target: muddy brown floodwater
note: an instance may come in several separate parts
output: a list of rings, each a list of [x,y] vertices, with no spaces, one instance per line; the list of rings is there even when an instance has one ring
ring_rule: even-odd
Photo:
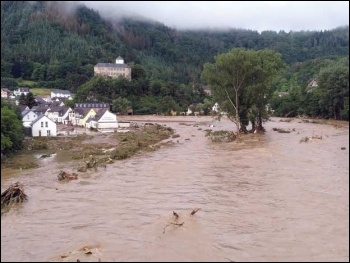
[[[266,135],[256,135],[247,141],[220,144],[209,141],[203,130],[214,124],[213,130],[234,129],[234,124],[226,120],[214,121],[209,117],[186,117],[130,116],[130,121],[157,122],[175,128],[180,137],[173,139],[174,144],[112,164],[95,172],[81,174],[78,180],[62,183],[57,181],[58,172],[75,166],[78,161],[68,160],[61,155],[41,160],[39,168],[11,173],[3,171],[1,182],[2,193],[12,182],[21,181],[30,200],[14,208],[1,216],[1,261],[74,261],[78,258],[85,261],[95,261],[99,258],[108,261],[266,261],[349,261],[349,123],[338,126],[300,122],[297,118],[288,123],[276,118],[265,124],[267,131]],[[72,252],[86,246],[96,247],[96,255],[79,255]],[[179,214],[179,222],[184,222],[183,226],[171,225],[163,230],[172,219],[173,210]],[[312,134],[322,135],[322,140],[316,139],[303,144],[299,142],[301,138]],[[280,133],[273,131],[273,127],[296,130],[289,133]],[[192,209],[198,207],[202,209],[193,216],[188,216]],[[186,120],[187,125],[179,125]]]

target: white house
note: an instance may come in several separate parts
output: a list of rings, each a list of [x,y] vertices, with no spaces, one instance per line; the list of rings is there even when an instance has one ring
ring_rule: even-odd
[[[66,119],[68,120],[69,113],[73,111],[72,110],[70,107],[63,107],[63,110],[59,112],[58,121],[58,123],[64,123],[65,118]]]
[[[57,136],[57,127],[56,123],[46,116],[44,115],[42,115],[37,118],[37,119],[33,121],[31,125],[32,129],[32,135],[33,137],[42,136]]]
[[[52,91],[51,92],[51,98],[57,97],[60,98],[69,98],[71,97],[71,93],[67,90],[54,90]]]
[[[94,117],[90,117],[86,122],[86,127],[89,128],[108,129],[115,129],[119,128],[116,114],[111,113],[108,109],[102,109],[98,111]]]
[[[68,107],[56,106],[52,106],[47,112],[45,115],[46,115],[55,122],[59,123],[63,123],[63,119],[65,119],[72,110],[72,109]]]
[[[27,87],[21,87],[19,88],[13,92],[14,96],[21,96],[19,95],[24,94],[26,96],[29,92],[29,88]]]
[[[41,114],[36,113],[31,110],[29,110],[25,112],[22,117],[23,126],[26,127],[31,127],[31,123],[38,118]]]

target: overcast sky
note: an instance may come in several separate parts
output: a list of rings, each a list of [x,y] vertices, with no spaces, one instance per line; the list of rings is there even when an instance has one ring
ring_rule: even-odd
[[[283,1],[208,1],[119,1],[97,1],[91,2],[80,1],[89,7],[99,11],[101,15],[117,17],[121,15],[140,15],[162,23],[172,28],[179,29],[222,28],[239,28],[256,30],[260,32],[264,30],[272,30],[276,31],[283,30],[287,32],[291,30],[295,31],[306,30],[323,30],[332,29],[339,26],[349,25],[349,1]]]

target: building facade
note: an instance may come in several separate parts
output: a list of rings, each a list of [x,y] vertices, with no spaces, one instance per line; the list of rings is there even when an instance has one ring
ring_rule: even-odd
[[[129,65],[125,64],[123,59],[119,56],[116,60],[116,63],[99,63],[94,66],[94,76],[101,76],[114,78],[123,77],[129,80],[131,80],[131,69]]]

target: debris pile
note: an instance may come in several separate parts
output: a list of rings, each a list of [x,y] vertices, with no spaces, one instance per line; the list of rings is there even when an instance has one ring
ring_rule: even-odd
[[[15,183],[14,183],[6,190],[1,194],[1,206],[11,205],[13,203],[19,203],[27,200],[28,198],[26,194],[24,193],[23,186],[21,183],[17,182]]]
[[[74,173],[70,174],[65,172],[66,171],[60,171],[59,175],[57,176],[59,181],[66,180],[77,180],[78,178],[78,174]]]

